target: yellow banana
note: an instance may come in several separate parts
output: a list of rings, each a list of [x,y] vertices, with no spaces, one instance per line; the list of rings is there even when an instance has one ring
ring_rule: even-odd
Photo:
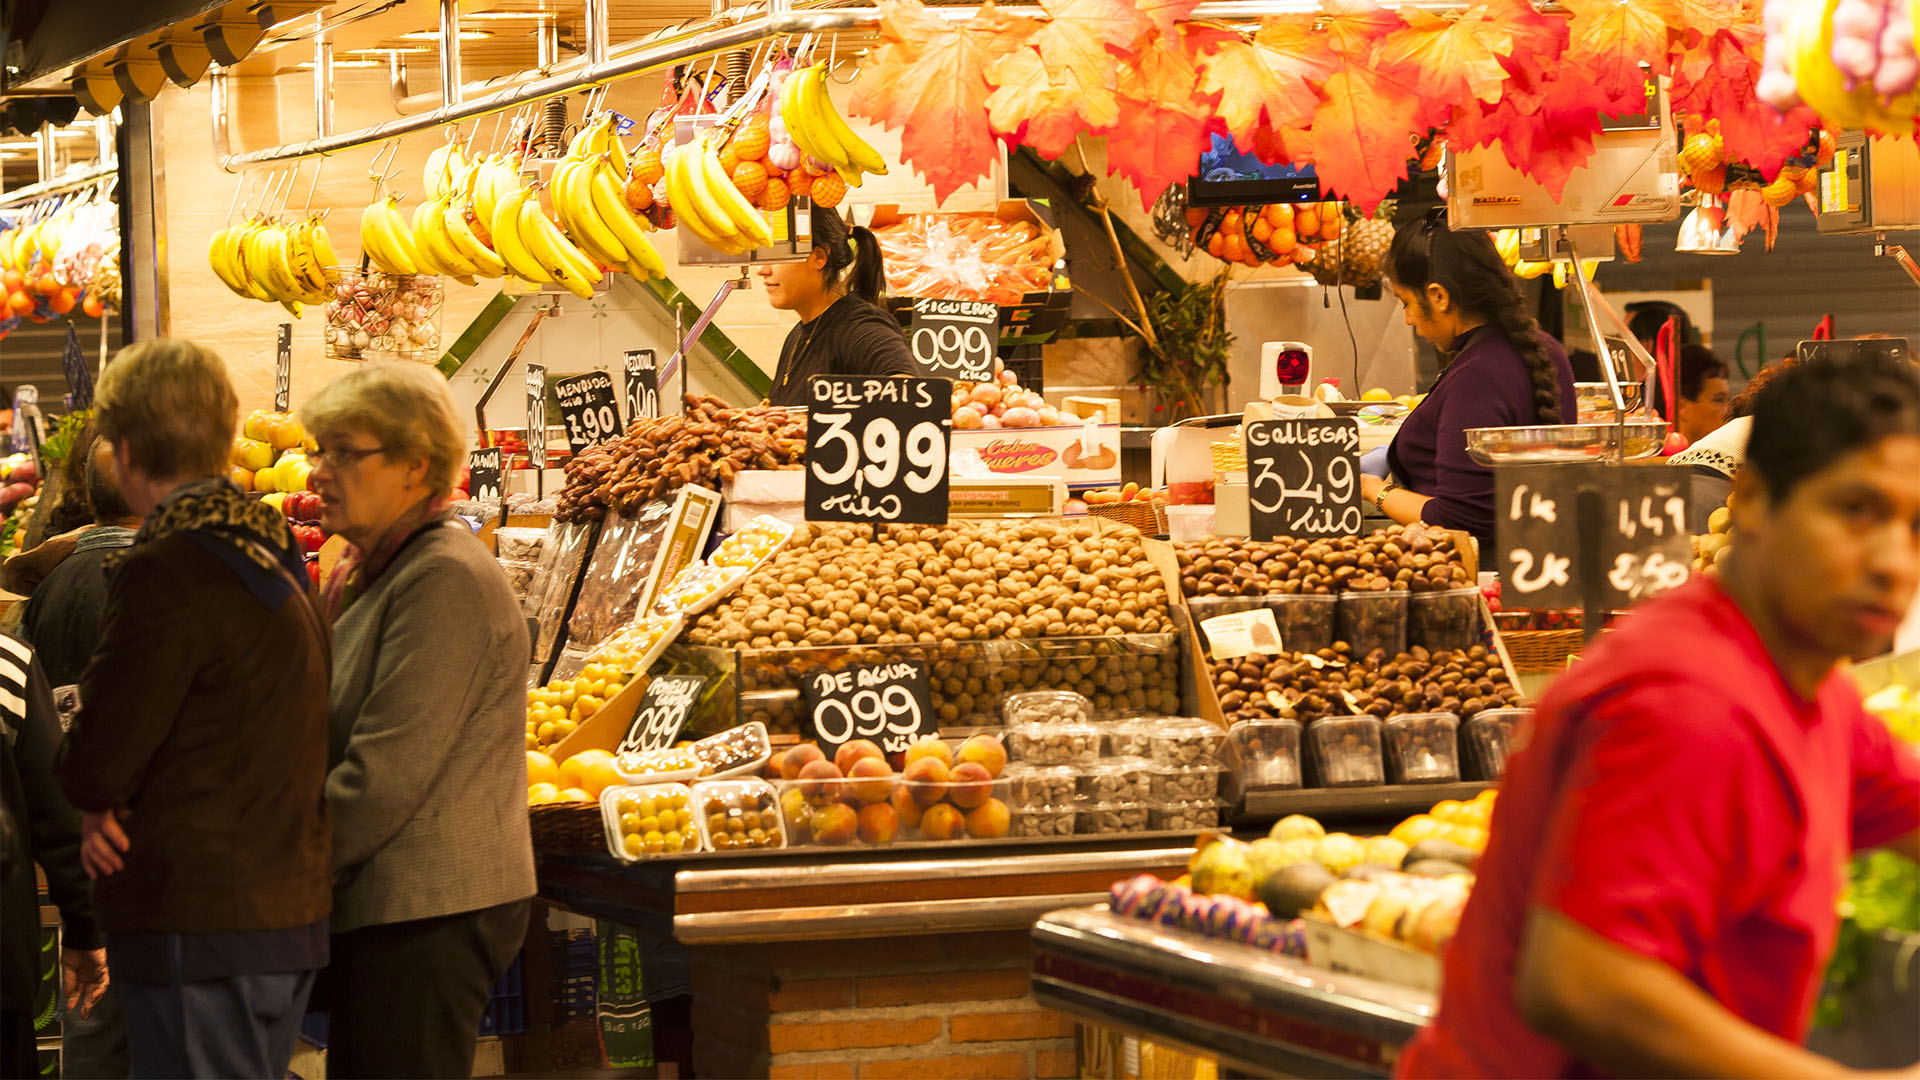
[[[501,258],[481,241],[468,222],[464,206],[450,203],[443,208],[444,223],[448,236],[460,253],[476,266],[476,272],[480,277],[493,278],[505,277],[508,268]]]
[[[425,226],[428,245],[432,247],[435,260],[447,268],[456,279],[465,278],[469,284],[482,269],[480,265],[465,256],[454,241],[448,229],[446,212],[450,205],[450,195],[443,195],[433,202]]]
[[[846,162],[867,173],[878,175],[887,175],[886,161],[877,151],[854,132],[834,106],[828,94],[825,64],[813,65],[814,75],[803,88],[813,98],[818,119],[828,130],[833,140],[847,155]]]
[[[311,232],[314,253],[320,265],[324,278],[327,270],[339,265],[338,260],[323,222],[317,215],[313,220],[313,228]]]
[[[629,261],[629,253],[609,224],[600,218],[591,193],[592,172],[605,160],[603,155],[591,159],[567,163],[555,177],[558,190],[555,205],[562,215],[569,232],[580,247],[601,264],[619,266]]]
[[[389,196],[370,204],[362,213],[362,242],[366,252],[378,269],[394,275],[412,275],[421,273],[420,262],[406,223],[399,213],[396,198]]]
[[[494,217],[489,226],[495,249],[515,274],[526,280],[537,283],[553,281],[552,276],[530,250],[520,232],[520,217],[523,206],[533,194],[530,189],[523,187],[502,196],[497,205]]]
[[[702,240],[722,251],[736,251],[743,240],[724,210],[705,186],[699,173],[702,150],[698,145],[690,143],[679,148],[673,155],[667,170],[673,207],[676,213]]]
[[[240,296],[250,298],[249,294],[226,260],[224,250],[228,234],[233,227],[217,230],[208,244],[208,262],[216,277],[228,288]]]
[[[773,239],[764,217],[747,200],[726,174],[709,139],[701,143],[700,157],[696,163],[701,170],[701,178],[704,189],[713,195],[737,233],[749,241],[752,248],[772,245]]]
[[[592,286],[602,279],[600,271],[560,231],[541,211],[537,203],[530,199],[522,200],[520,215],[520,234],[531,252],[550,273],[553,279],[581,298],[590,299],[593,294]]]
[[[612,232],[629,256],[629,267],[636,277],[650,276],[665,277],[665,263],[647,238],[624,199],[610,162],[604,159],[595,163],[588,180],[590,195],[596,215]]]

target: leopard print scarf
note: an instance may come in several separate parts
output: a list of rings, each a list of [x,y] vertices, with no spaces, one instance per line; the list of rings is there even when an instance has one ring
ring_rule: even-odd
[[[146,519],[134,538],[134,547],[174,535],[190,533],[232,549],[271,578],[284,571],[304,588],[308,580],[304,556],[283,514],[263,501],[250,499],[226,478],[212,477],[182,486],[167,497]],[[116,563],[125,553],[115,553],[108,565]]]

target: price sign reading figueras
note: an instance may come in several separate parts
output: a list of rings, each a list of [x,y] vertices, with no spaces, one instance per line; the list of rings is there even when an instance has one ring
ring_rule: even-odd
[[[472,451],[469,456],[469,497],[476,500],[501,498],[503,494],[503,452],[498,446]]]
[[[706,681],[703,677],[686,675],[661,675],[653,678],[644,693],[625,738],[618,749],[617,756],[664,749],[672,745],[692,708],[697,702]]]
[[[880,524],[903,523],[938,524],[948,521],[952,383],[946,379],[815,376],[810,380],[805,505],[806,520]]]
[[[276,341],[275,394],[275,410],[284,413],[290,410],[291,375],[291,350],[292,328],[291,324],[283,323],[278,325]]]
[[[626,351],[623,356],[624,386],[628,421],[629,425],[638,420],[657,418],[659,414],[659,388],[655,349],[638,349]]]
[[[555,380],[554,387],[566,427],[571,452],[577,455],[589,447],[617,436],[621,431],[612,379],[609,373],[597,371]]]
[[[1252,538],[1354,536],[1360,532],[1364,514],[1360,504],[1359,431],[1357,421],[1349,418],[1315,418],[1249,422],[1244,426],[1249,488],[1250,528]]]
[[[907,333],[910,349],[923,370],[935,375],[961,381],[981,382],[991,378],[995,349],[998,343],[999,307],[993,302],[916,298]]]
[[[528,364],[526,372],[526,440],[530,463],[534,469],[544,469],[547,465],[546,424],[546,366],[536,364]]]
[[[874,742],[886,753],[902,752],[918,738],[939,733],[931,703],[927,664],[922,660],[910,660],[853,666],[838,672],[826,672],[806,677],[802,684],[814,730],[829,759],[840,745],[860,738]]]

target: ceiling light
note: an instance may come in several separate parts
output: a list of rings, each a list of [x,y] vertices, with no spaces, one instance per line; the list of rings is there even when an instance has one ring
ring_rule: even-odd
[[[556,18],[556,13],[548,11],[489,11],[483,12],[462,13],[461,21],[494,21],[527,20],[547,21]]]
[[[404,33],[396,36],[402,40],[440,40],[441,32],[437,30],[429,30]],[[458,35],[460,40],[476,40],[488,38],[492,36],[489,32],[462,30]]]
[[[381,62],[373,59],[336,59],[332,61],[331,66],[335,68],[369,68],[383,66]],[[311,60],[295,65],[300,69],[312,69],[315,65]]]
[[[421,55],[437,53],[438,49],[421,46],[407,46],[399,47],[344,50],[345,55],[369,57],[385,57],[405,55]]]

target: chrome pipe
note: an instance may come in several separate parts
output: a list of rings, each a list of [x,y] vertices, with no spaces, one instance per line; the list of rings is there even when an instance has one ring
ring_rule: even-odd
[[[584,38],[586,57],[590,66],[604,64],[608,57],[608,0],[584,0]]]
[[[398,52],[389,52],[388,57],[388,72],[390,92],[396,112],[404,112],[403,102],[408,96],[408,73],[405,58]]]
[[[332,134],[334,118],[333,69],[334,54],[332,41],[325,24],[325,11],[316,13],[317,28],[314,38],[313,74],[315,102],[316,137],[324,138]]]
[[[0,195],[0,208],[10,208],[41,198],[82,189],[94,183],[114,176],[118,170],[117,158],[111,158],[83,171],[52,181],[44,181],[10,190]]]
[[[50,122],[44,122],[36,134],[36,151],[38,174],[38,182],[45,183],[54,177],[56,170],[54,129]]]
[[[559,27],[556,19],[548,18],[540,21],[536,30],[536,38],[538,70],[544,74],[549,73],[559,62]]]
[[[459,7],[457,0],[440,0],[440,54],[439,58],[440,84],[443,106],[457,106],[462,99],[462,75]]]

